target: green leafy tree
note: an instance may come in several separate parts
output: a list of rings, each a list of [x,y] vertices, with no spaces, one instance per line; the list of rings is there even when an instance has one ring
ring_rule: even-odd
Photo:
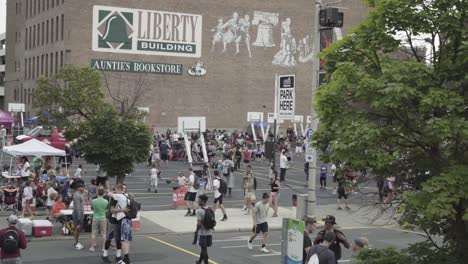
[[[48,77],[40,77],[37,82],[37,87],[34,92],[34,106],[40,116],[40,121],[47,126],[54,126],[66,129],[65,136],[68,140],[78,139],[77,144],[78,149],[83,153],[87,162],[100,164],[103,169],[110,175],[117,176],[117,182],[124,182],[125,176],[133,171],[135,163],[146,161],[151,140],[149,129],[143,124],[136,122],[140,115],[133,109],[128,109],[129,113],[121,112],[117,113],[111,104],[107,103],[101,89],[101,76],[99,72],[88,67],[78,67],[71,65],[66,65],[56,76]]]
[[[378,178],[396,175],[398,183],[408,182],[414,187],[404,194],[401,202],[401,225],[425,231],[429,241],[409,249],[418,263],[441,263],[439,257],[447,253],[452,256],[451,263],[461,263],[468,259],[468,179],[468,110],[467,103],[468,97],[467,22],[468,0],[374,0],[369,2],[373,8],[366,20],[343,39],[335,43],[321,55],[325,59],[329,82],[318,89],[314,104],[321,122],[318,132],[314,134],[315,145],[325,151],[322,157],[325,161],[331,160],[336,163],[343,163],[355,170],[369,169]],[[439,244],[432,236],[443,236],[443,241]],[[417,45],[418,41],[425,43],[425,49]]]

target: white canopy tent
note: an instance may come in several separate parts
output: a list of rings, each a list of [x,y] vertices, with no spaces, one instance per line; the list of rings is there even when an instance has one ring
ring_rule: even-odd
[[[3,147],[3,150],[1,156],[1,160],[3,163],[3,152],[12,156],[66,156],[66,151],[55,148],[35,139],[30,140],[21,144],[11,146],[7,146]],[[2,176],[9,178],[8,175],[11,175],[12,163],[12,158],[10,158],[10,162],[9,171],[2,171]]]
[[[3,152],[9,154],[13,156],[66,156],[65,151],[55,148],[35,139],[31,139],[24,143],[16,145],[10,146],[6,146],[3,148]]]

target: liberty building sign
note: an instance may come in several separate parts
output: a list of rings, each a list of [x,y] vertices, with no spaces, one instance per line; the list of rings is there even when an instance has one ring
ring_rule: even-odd
[[[137,54],[170,56],[189,57],[201,57],[202,29],[202,15],[146,10],[104,6],[94,6],[93,13],[93,23],[92,50],[102,52],[124,53]]]

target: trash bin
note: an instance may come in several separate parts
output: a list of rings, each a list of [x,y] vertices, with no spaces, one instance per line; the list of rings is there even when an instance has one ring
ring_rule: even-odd
[[[297,197],[297,202],[296,215],[296,219],[301,220],[305,220],[305,219],[307,215],[307,201],[308,195],[306,194],[298,194]]]

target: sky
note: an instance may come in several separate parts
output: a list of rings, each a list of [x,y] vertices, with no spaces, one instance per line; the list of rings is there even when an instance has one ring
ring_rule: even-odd
[[[0,33],[1,33],[5,32],[6,18],[6,0],[0,0]]]

